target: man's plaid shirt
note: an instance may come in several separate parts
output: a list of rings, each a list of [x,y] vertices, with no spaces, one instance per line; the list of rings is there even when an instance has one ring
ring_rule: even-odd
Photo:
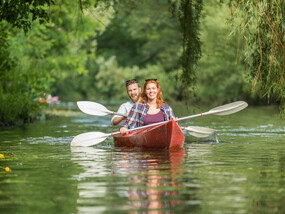
[[[126,120],[124,124],[122,125],[128,129],[130,129],[138,127],[143,126],[144,122],[144,118],[146,115],[149,109],[149,104],[148,106],[146,101],[145,103],[139,103],[134,105],[130,111]],[[171,108],[168,104],[162,104],[160,107],[161,111],[162,110],[164,117],[164,121],[167,121],[171,119],[171,118],[175,118],[175,116],[172,109]]]

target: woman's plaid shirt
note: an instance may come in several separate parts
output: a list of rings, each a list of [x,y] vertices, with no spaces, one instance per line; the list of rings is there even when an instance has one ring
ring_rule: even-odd
[[[148,106],[146,101],[145,103],[139,103],[134,105],[130,111],[126,120],[124,124],[122,125],[128,129],[130,129],[138,127],[143,126],[144,117],[145,117],[149,109],[149,104]],[[168,104],[162,104],[160,107],[161,111],[162,110],[164,117],[164,121],[167,121],[171,119],[171,118],[175,118],[175,116],[172,109],[171,108]]]

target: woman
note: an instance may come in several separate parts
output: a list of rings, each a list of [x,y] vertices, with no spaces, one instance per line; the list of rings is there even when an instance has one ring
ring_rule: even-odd
[[[171,118],[175,118],[174,114],[171,108],[168,104],[163,101],[161,89],[159,82],[155,79],[146,79],[145,82],[139,103],[133,106],[124,124],[120,129],[121,134],[123,135],[127,133],[127,129],[130,129],[155,123],[170,120]]]

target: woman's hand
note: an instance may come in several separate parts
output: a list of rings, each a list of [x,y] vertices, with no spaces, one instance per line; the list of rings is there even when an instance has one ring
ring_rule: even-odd
[[[125,135],[128,134],[127,129],[125,127],[121,127],[120,130],[121,135]]]

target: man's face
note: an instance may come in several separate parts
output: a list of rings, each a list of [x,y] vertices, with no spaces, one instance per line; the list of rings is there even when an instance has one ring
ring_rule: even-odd
[[[131,100],[135,103],[137,102],[140,96],[141,90],[142,89],[138,87],[138,83],[134,83],[132,84],[127,87],[127,92]]]

